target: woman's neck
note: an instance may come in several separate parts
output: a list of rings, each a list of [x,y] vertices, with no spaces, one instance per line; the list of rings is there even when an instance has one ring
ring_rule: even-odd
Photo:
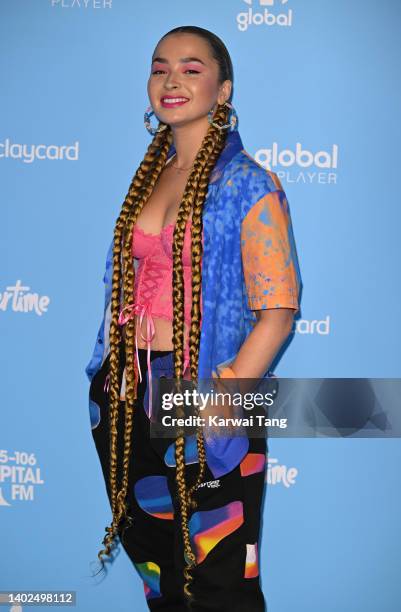
[[[209,127],[209,123],[207,118],[194,124],[182,126],[172,126],[173,142],[176,152],[174,160],[174,166],[181,168],[186,168],[191,166],[194,162]]]

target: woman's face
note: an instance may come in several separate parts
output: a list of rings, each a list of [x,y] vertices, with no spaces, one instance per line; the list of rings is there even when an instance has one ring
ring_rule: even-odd
[[[180,33],[170,35],[160,41],[155,50],[152,59],[151,72],[148,82],[148,93],[150,102],[157,117],[164,123],[169,124],[172,128],[189,124],[195,122],[207,120],[207,114],[217,103],[221,104],[229,98],[232,83],[228,80],[220,85],[218,81],[219,69],[216,61],[211,54],[208,43],[202,38],[193,34]]]

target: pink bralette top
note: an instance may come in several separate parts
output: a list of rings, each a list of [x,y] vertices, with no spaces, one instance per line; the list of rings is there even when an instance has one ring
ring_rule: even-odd
[[[139,262],[135,275],[134,294],[134,305],[130,307],[130,313],[120,312],[120,324],[124,322],[133,315],[137,315],[136,334],[136,351],[139,375],[142,382],[142,375],[140,369],[138,349],[138,326],[141,331],[141,336],[147,345],[147,362],[149,374],[149,405],[148,416],[151,416],[151,397],[152,393],[150,351],[155,332],[153,317],[157,317],[173,321],[172,283],[173,263],[173,237],[175,222],[163,228],[160,234],[151,234],[134,225],[132,254]],[[189,327],[191,322],[192,291],[191,248],[191,220],[186,225],[183,249],[184,301],[184,321]],[[184,351],[184,374],[189,364],[189,345],[187,341]],[[142,332],[142,320],[146,318],[146,337]]]

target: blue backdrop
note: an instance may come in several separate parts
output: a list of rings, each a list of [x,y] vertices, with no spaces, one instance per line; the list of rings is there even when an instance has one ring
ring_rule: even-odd
[[[158,37],[177,25],[195,24],[215,31],[231,51],[235,72],[234,104],[239,116],[239,129],[247,151],[280,176],[290,204],[303,282],[302,308],[293,339],[275,371],[277,375],[307,377],[397,377],[401,376],[399,312],[400,206],[398,195],[401,91],[399,79],[401,5],[397,0],[309,1],[285,0],[181,0],[138,2],[127,0],[2,0],[0,14],[2,94],[0,104],[1,275],[0,294],[2,409],[0,445],[0,521],[2,528],[0,590],[76,590],[78,611],[146,611],[142,584],[123,549],[105,580],[92,579],[90,563],[96,558],[110,514],[99,462],[91,436],[88,407],[88,383],[85,374],[103,309],[103,268],[114,225],[132,176],[150,140],[143,123],[150,58]],[[397,612],[400,608],[400,439],[271,439],[269,447],[269,467],[261,551],[261,572],[269,612]]]

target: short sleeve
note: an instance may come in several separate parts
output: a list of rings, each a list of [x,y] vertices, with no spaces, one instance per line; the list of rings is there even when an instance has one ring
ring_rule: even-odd
[[[301,282],[297,254],[293,234],[292,224],[286,195],[282,188],[269,193],[261,198],[248,212],[242,222],[241,229],[241,248],[244,277],[249,308],[253,310],[280,308],[292,308],[297,312],[299,308],[299,291]]]

